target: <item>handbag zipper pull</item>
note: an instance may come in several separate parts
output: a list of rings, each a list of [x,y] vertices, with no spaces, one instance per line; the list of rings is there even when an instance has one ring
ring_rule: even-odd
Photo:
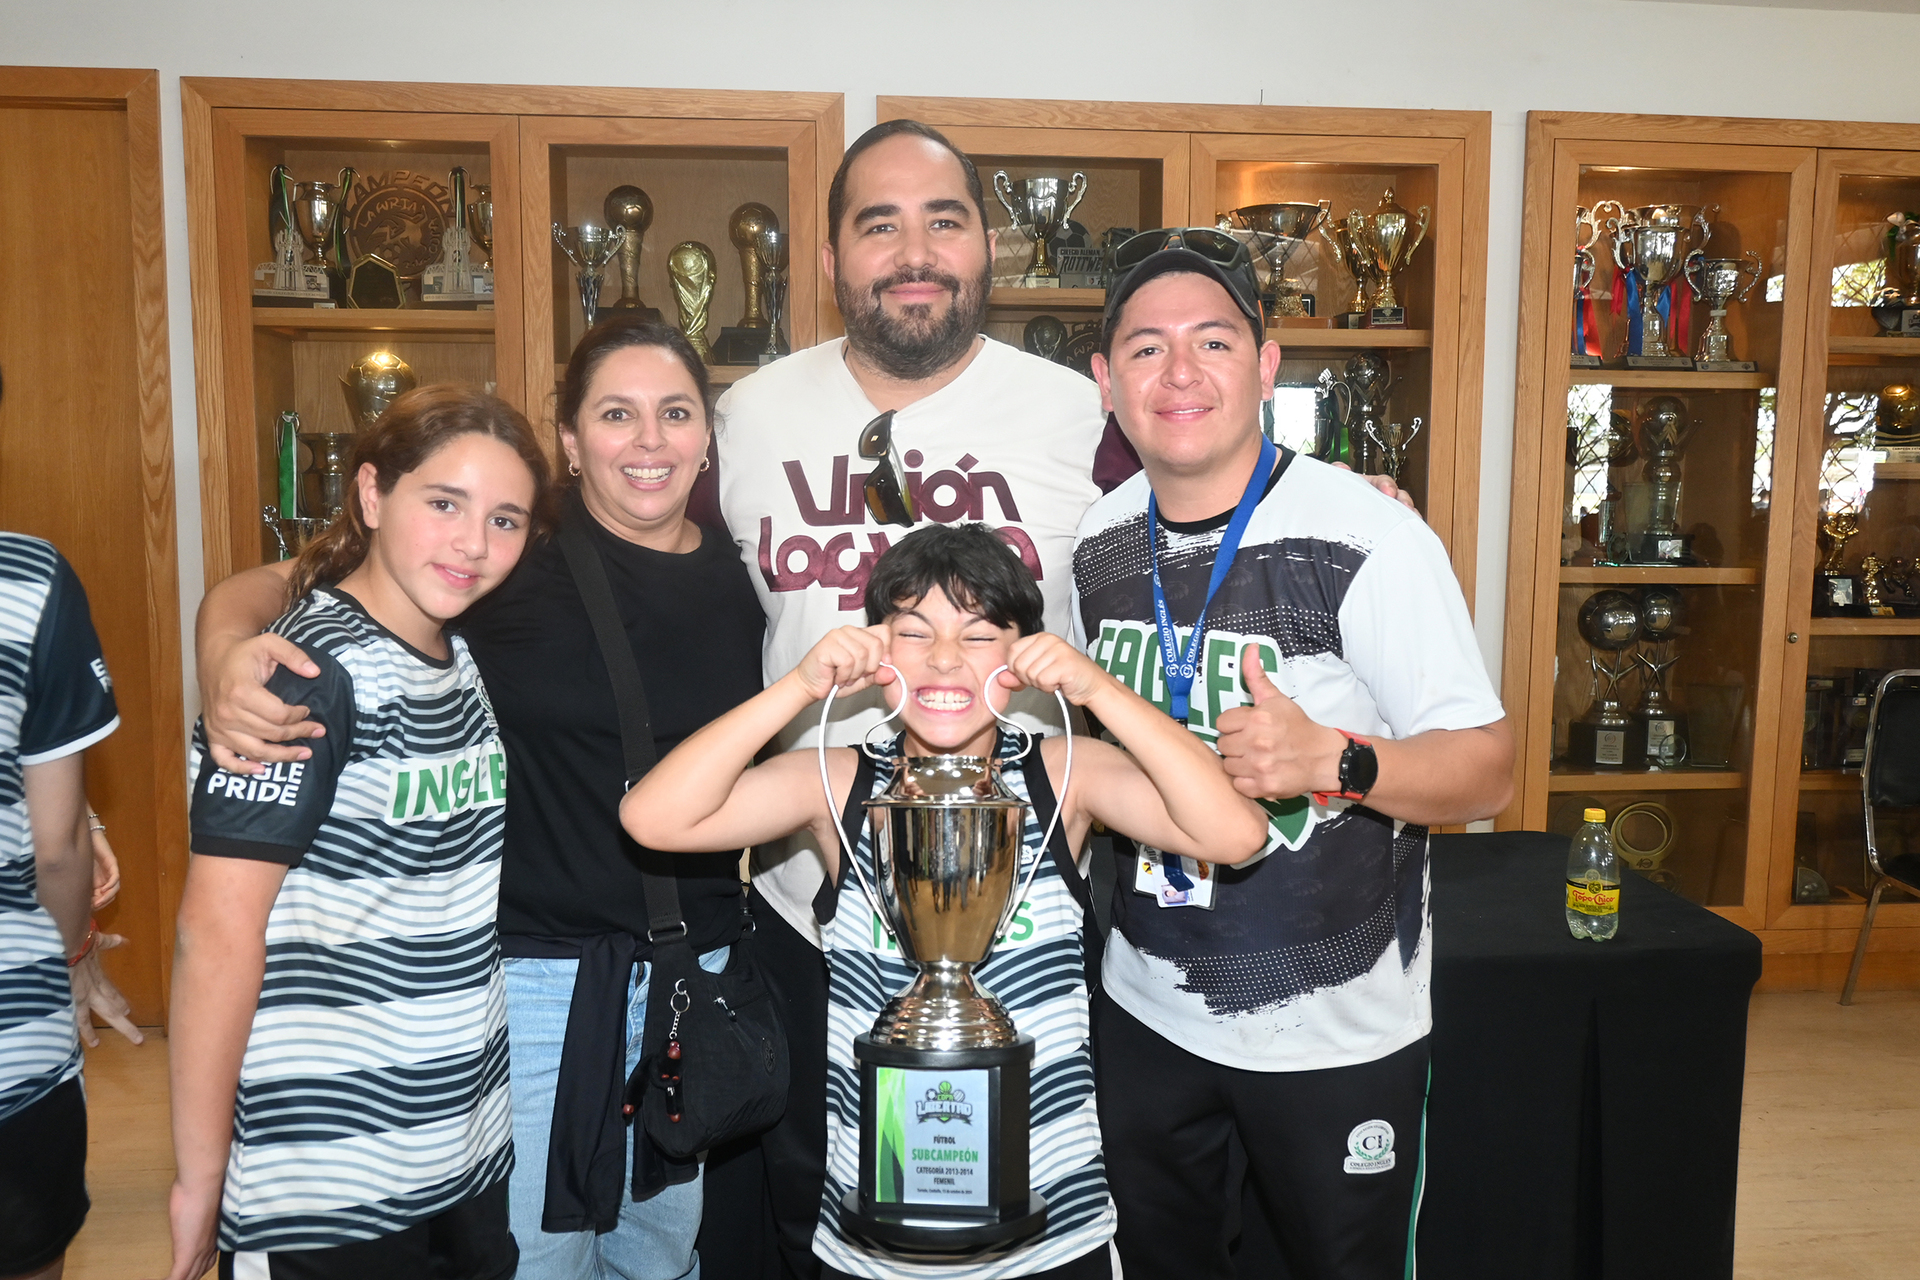
[[[690,1006],[690,996],[684,979],[679,979],[669,999],[669,1005],[672,1012],[664,1061],[658,1070],[659,1082],[665,1095],[665,1108],[668,1120],[677,1123],[682,1119],[683,1107],[681,1084],[681,1064],[683,1060],[683,1044],[678,1035],[678,1029],[682,1015]]]

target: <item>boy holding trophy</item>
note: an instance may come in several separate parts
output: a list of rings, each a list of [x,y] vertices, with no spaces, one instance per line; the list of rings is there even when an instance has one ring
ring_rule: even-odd
[[[621,820],[637,841],[660,850],[746,846],[811,828],[828,854],[830,883],[817,902],[830,960],[828,1176],[814,1248],[832,1274],[868,1276],[1107,1276],[1114,1215],[1105,1180],[1089,1050],[1088,887],[1073,857],[1095,820],[1164,852],[1231,863],[1254,856],[1267,842],[1264,811],[1236,793],[1213,751],[1058,637],[1042,631],[1042,594],[1021,561],[984,525],[930,526],[914,531],[877,560],[865,595],[869,626],[831,631],[784,678],[684,741],[626,795]],[[867,750],[786,753],[750,769],[757,751],[810,703],[875,685],[887,688],[901,731]],[[1099,741],[1030,740],[1001,728],[995,703],[1022,686],[1056,694],[1094,714],[1126,750]]]

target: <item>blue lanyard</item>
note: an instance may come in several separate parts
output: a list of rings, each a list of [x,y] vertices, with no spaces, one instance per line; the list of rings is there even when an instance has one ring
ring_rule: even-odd
[[[1183,653],[1176,650],[1175,631],[1162,584],[1158,562],[1157,501],[1150,491],[1147,520],[1154,603],[1165,680],[1170,693],[1172,717],[1185,723],[1190,711],[1190,692],[1198,667],[1207,611],[1230,570],[1253,512],[1263,494],[1278,453],[1272,441],[1263,437],[1258,460],[1216,551],[1208,590]]]

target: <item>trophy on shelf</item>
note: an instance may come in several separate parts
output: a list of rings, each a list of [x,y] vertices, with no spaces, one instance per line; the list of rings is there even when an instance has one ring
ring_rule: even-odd
[[[1370,418],[1364,422],[1364,433],[1378,448],[1382,471],[1398,485],[1401,480],[1402,474],[1412,442],[1422,429],[1422,418],[1414,417],[1409,424],[1390,422],[1376,422]]]
[[[262,507],[262,521],[274,538],[279,560],[287,560],[298,554],[309,540],[330,522],[329,517],[302,515],[300,451],[302,437],[299,416],[293,410],[280,412],[275,431],[278,502]]]
[[[1008,213],[1012,227],[1034,243],[1033,253],[1020,284],[1026,287],[1059,287],[1059,278],[1051,255],[1050,242],[1068,222],[1089,188],[1085,173],[1075,172],[1064,184],[1065,204],[1062,208],[1063,181],[1056,177],[1035,177],[1013,182],[1002,169],[994,174],[993,184],[996,195]]]
[[[676,302],[679,324],[689,342],[704,361],[713,363],[713,352],[707,337],[709,317],[717,270],[715,256],[711,248],[698,241],[686,241],[675,246],[668,254],[668,274]]]
[[[1421,206],[1418,212],[1418,225],[1409,239],[1412,216],[1394,201],[1394,188],[1388,187],[1375,211],[1367,215],[1355,208],[1345,221],[1352,245],[1364,255],[1374,287],[1371,307],[1366,312],[1365,326],[1371,328],[1406,328],[1405,308],[1399,302],[1394,285],[1394,275],[1406,269],[1428,231],[1431,213],[1429,206]]]
[[[1683,326],[1669,323],[1669,312],[1683,308],[1687,297],[1676,288],[1691,256],[1704,256],[1704,247],[1711,237],[1709,215],[1718,213],[1718,206],[1663,204],[1625,210],[1606,221],[1613,240],[1612,254],[1621,274],[1613,306],[1628,313],[1625,353],[1628,368],[1689,369],[1694,365],[1675,340],[1675,331]],[[1663,297],[1671,289],[1673,295],[1663,304]]]
[[[729,220],[729,236],[740,257],[744,299],[743,313],[737,324],[723,327],[715,345],[714,363],[724,365],[753,365],[758,363],[767,343],[767,323],[762,293],[765,271],[761,255],[760,234],[768,229],[778,230],[780,225],[776,213],[764,204],[750,202],[735,208]]]
[[[295,212],[295,185],[286,166],[277,164],[270,173],[269,228],[274,254],[273,259],[254,268],[253,279],[266,282],[266,287],[253,290],[255,305],[282,306],[311,306],[332,301],[330,281],[323,249],[315,252],[315,262],[309,263],[303,250],[304,239]]]
[[[1887,216],[1888,229],[1885,233],[1885,288],[1874,313],[1883,336],[1920,336],[1920,213],[1896,212]]]
[[[649,306],[640,299],[639,282],[644,234],[654,218],[653,204],[647,193],[634,185],[622,185],[610,190],[604,201],[603,212],[607,225],[623,232],[617,251],[619,265],[620,297],[606,307],[610,311],[637,312],[647,319],[661,319],[659,310]]]
[[[1645,473],[1651,489],[1647,527],[1633,543],[1635,564],[1697,565],[1701,563],[1692,553],[1692,535],[1682,534],[1679,528],[1679,506],[1682,486],[1679,459],[1681,450],[1698,424],[1689,419],[1685,404],[1675,396],[1661,395],[1647,401],[1640,414],[1640,437],[1647,458]]]
[[[1645,878],[1676,893],[1679,879],[1662,865],[1676,843],[1678,828],[1673,815],[1664,805],[1651,801],[1640,801],[1621,808],[1614,816],[1609,831],[1620,859]]]
[[[1588,598],[1577,614],[1577,629],[1592,649],[1588,662],[1596,681],[1596,693],[1587,711],[1569,725],[1569,763],[1576,768],[1639,768],[1647,757],[1643,725],[1623,709],[1618,694],[1619,683],[1637,664],[1623,655],[1640,637],[1641,623],[1638,606],[1632,595],[1617,589],[1605,589]],[[1602,652],[1611,655],[1604,664],[1599,656]]]
[[[1848,505],[1821,511],[1819,534],[1827,549],[1815,579],[1814,613],[1819,616],[1833,616],[1850,611],[1861,602],[1856,595],[1857,580],[1845,570],[1844,550],[1846,543],[1860,533],[1858,513]]]
[[[1738,259],[1714,259],[1690,255],[1684,268],[1687,280],[1695,298],[1706,303],[1710,310],[1710,319],[1700,336],[1694,359],[1694,369],[1713,372],[1753,372],[1756,368],[1756,362],[1732,359],[1729,346],[1730,338],[1724,322],[1729,302],[1743,302],[1764,274],[1762,260],[1757,252],[1749,251]]]
[[[1326,220],[1332,203],[1324,198],[1317,203],[1282,202],[1243,206],[1220,216],[1228,229],[1247,233],[1268,269],[1263,299],[1269,306],[1269,321],[1281,317],[1311,317],[1315,315],[1315,296],[1286,280],[1286,267],[1295,250]]]
[[[1363,428],[1364,423],[1385,421],[1389,397],[1398,380],[1393,377],[1387,359],[1378,351],[1363,351],[1348,359],[1344,364],[1342,380],[1351,394],[1350,434],[1352,456],[1345,460],[1357,473],[1368,474],[1376,470],[1373,441]]]
[[[1055,316],[1042,314],[1034,317],[1025,322],[1022,333],[1022,347],[1029,353],[1051,362],[1059,362],[1061,351],[1067,339],[1068,333],[1065,324]]]
[[[601,272],[617,251],[626,234],[622,228],[609,228],[588,222],[567,229],[558,223],[552,224],[552,239],[577,269],[577,280],[583,314],[588,328],[597,323],[600,291],[602,284]]]
[[[1356,466],[1360,449],[1355,439],[1353,410],[1354,396],[1352,388],[1329,369],[1322,369],[1316,379],[1314,390],[1315,445],[1311,456],[1327,463],[1340,462],[1351,468]]]
[[[889,1000],[871,1030],[855,1038],[853,1052],[860,1075],[861,1135],[858,1185],[844,1197],[839,1221],[853,1232],[897,1249],[957,1250],[1016,1240],[1044,1229],[1048,1204],[1029,1184],[1030,1077],[1034,1037],[1017,1029],[1002,1002],[977,985],[970,970],[987,959],[1023,892],[1021,877],[1023,848],[1027,804],[1008,788],[993,757],[946,756],[882,758],[892,777],[877,798],[866,802],[876,874],[871,883],[859,857],[850,858],[873,912],[919,972],[909,987]]]
[[[1618,214],[1625,211],[1615,201],[1599,201],[1594,207],[1576,206],[1575,213],[1574,291],[1574,322],[1570,364],[1577,368],[1598,368],[1603,363],[1598,323],[1591,288],[1597,268],[1597,260],[1592,248],[1602,232],[1601,214],[1610,205]]]
[[[493,272],[492,257],[494,242],[493,220],[494,208],[490,185],[478,184],[472,188],[473,199],[466,204],[464,214],[465,228],[483,257],[478,270],[485,277],[485,293],[493,293]]]
[[[1682,630],[1679,592],[1671,586],[1657,585],[1644,588],[1639,595],[1640,637],[1643,645],[1635,657],[1648,674],[1640,699],[1632,713],[1639,725],[1649,765],[1661,768],[1673,768],[1687,760],[1686,718],[1673,708],[1667,686],[1668,673],[1678,659],[1674,642]]]
[[[763,229],[758,236],[757,252],[762,272],[761,292],[767,318],[767,338],[757,361],[762,365],[768,364],[791,351],[782,333],[781,321],[784,313],[788,285],[787,272],[790,256],[790,241],[788,235],[775,226]]]
[[[340,379],[352,423],[356,431],[372,425],[402,395],[417,385],[416,377],[408,363],[390,351],[381,350],[369,354],[348,368]]]
[[[1907,384],[1893,384],[1882,387],[1878,396],[1874,434],[1874,447],[1883,453],[1882,461],[1886,463],[1920,463],[1920,394]]]
[[[1373,279],[1371,263],[1350,221],[1329,219],[1319,227],[1319,233],[1339,264],[1345,267],[1353,278],[1355,291],[1343,312],[1333,316],[1333,326],[1337,328],[1363,328],[1368,308],[1368,298]]]
[[[450,170],[448,184],[451,195],[451,216],[441,236],[441,254],[438,260],[424,269],[421,278],[421,300],[423,304],[472,308],[491,303],[492,273],[476,263],[472,256],[473,238],[468,228],[466,171],[463,166]]]

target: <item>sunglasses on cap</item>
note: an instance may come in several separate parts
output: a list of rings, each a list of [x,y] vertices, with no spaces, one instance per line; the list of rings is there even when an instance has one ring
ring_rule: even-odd
[[[1264,332],[1265,318],[1261,306],[1258,283],[1247,244],[1229,234],[1210,227],[1186,227],[1143,231],[1122,242],[1114,251],[1114,269],[1106,297],[1103,325],[1110,327],[1115,323],[1120,308],[1136,289],[1163,269],[1154,265],[1159,256],[1173,251],[1183,261],[1211,276],[1229,292],[1239,310]],[[1181,269],[1177,264],[1168,262],[1166,269]]]
[[[912,526],[918,521],[917,505],[905,481],[905,472],[892,438],[892,427],[895,411],[890,410],[880,414],[864,427],[858,436],[857,451],[859,458],[876,464],[864,481],[864,497],[869,510],[879,523]]]
[[[1130,270],[1154,254],[1167,249],[1184,248],[1224,268],[1252,263],[1247,248],[1241,241],[1214,228],[1189,227],[1160,229],[1141,232],[1122,242],[1113,253],[1113,265],[1116,273]]]

